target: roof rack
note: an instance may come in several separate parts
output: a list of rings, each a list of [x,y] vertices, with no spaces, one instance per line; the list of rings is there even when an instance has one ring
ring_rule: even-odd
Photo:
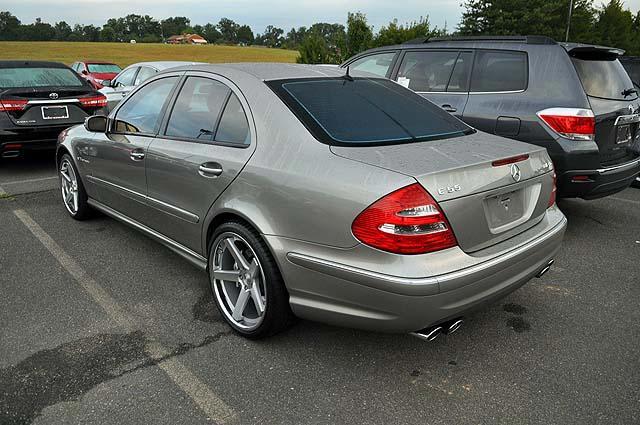
[[[433,42],[453,41],[454,42],[512,42],[543,45],[553,45],[557,44],[556,41],[549,37],[543,36],[530,35],[526,36],[455,36],[443,37],[421,38],[417,38],[406,42],[403,44],[419,44]]]

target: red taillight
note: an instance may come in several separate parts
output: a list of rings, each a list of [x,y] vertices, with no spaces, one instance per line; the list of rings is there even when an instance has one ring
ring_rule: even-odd
[[[492,166],[499,166],[506,165],[523,161],[528,159],[529,158],[529,154],[522,154],[524,155],[513,156],[515,157],[506,158],[498,160],[492,162]]]
[[[107,106],[107,98],[103,95],[98,96],[88,97],[78,99],[83,107],[94,108],[99,108]]]
[[[398,190],[378,200],[357,216],[352,225],[352,231],[355,237],[366,245],[389,252],[400,254],[419,254],[436,251],[456,246],[457,242],[449,224],[439,206],[426,190],[416,183]]]
[[[557,188],[557,177],[555,171],[553,171],[553,184],[551,193],[548,205],[549,208],[553,206],[556,202]]]
[[[0,100],[0,111],[20,111],[24,109],[28,103],[28,100],[21,100],[17,99],[15,100],[9,99]]]
[[[570,108],[550,108],[538,112],[537,114],[543,122],[547,124],[552,130],[562,136],[572,140],[583,141],[591,141],[595,140],[595,118],[593,113],[590,109]]]

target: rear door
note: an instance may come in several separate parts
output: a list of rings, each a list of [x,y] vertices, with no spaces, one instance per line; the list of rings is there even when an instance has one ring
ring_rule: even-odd
[[[95,138],[78,142],[78,151],[90,174],[87,179],[93,186],[92,191],[99,201],[129,217],[146,224],[147,219],[145,205],[147,187],[145,167],[147,148],[157,133],[170,98],[180,77],[176,76],[168,76],[151,82],[136,92],[119,107],[110,121],[110,130],[105,134],[97,134]]]
[[[628,148],[636,136],[640,136],[638,129],[640,107],[637,89],[619,61],[617,55],[609,50],[594,48],[578,48],[569,51],[569,54],[587,95],[596,120],[596,132],[595,139],[600,152],[600,164],[604,167],[612,166],[635,158]]]
[[[470,51],[446,50],[409,50],[403,54],[395,79],[399,84],[411,89],[457,117],[462,117],[468,99],[469,78],[474,54]]]
[[[255,132],[249,125],[250,110],[241,92],[230,82],[220,77],[214,77],[205,73],[192,73],[185,78],[160,134],[150,145],[146,159],[146,167],[148,190],[148,203],[152,208],[150,214],[150,226],[163,234],[197,252],[202,252],[202,223],[207,212],[215,200],[235,178],[254,152],[256,143]]]

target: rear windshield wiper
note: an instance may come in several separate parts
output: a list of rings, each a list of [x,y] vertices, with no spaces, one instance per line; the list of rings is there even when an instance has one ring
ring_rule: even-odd
[[[634,88],[630,88],[622,91],[621,94],[625,97],[629,96],[632,94],[638,94],[638,91]]]

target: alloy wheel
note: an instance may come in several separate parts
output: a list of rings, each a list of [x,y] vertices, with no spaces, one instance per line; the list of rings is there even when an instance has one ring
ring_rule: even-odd
[[[72,164],[69,160],[65,158],[61,161],[59,173],[60,173],[61,187],[63,202],[70,214],[75,215],[78,211],[78,201],[79,197],[78,192],[78,183],[76,174]]]
[[[266,288],[266,281],[263,269],[255,252],[244,238],[234,232],[225,232],[219,236],[213,246],[213,254],[211,267],[212,273],[212,284],[217,301],[228,321],[238,328],[244,331],[251,331],[259,327],[264,318],[267,303]]]

